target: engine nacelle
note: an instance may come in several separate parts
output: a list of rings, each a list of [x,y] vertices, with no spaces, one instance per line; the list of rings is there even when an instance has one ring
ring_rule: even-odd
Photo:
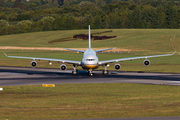
[[[115,70],[118,71],[119,71],[121,67],[120,64],[115,64],[114,67]]]
[[[60,70],[64,70],[63,71],[67,69],[65,68],[67,68],[65,64],[63,64],[60,66]]]
[[[144,60],[143,65],[144,63],[144,66],[148,67],[150,65],[150,61],[148,60]]]
[[[37,62],[35,61],[33,61],[30,63],[31,67],[35,68],[37,66]]]

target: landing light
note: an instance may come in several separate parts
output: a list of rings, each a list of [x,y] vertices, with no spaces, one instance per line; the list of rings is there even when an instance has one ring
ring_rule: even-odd
[[[52,65],[51,61],[49,64]]]

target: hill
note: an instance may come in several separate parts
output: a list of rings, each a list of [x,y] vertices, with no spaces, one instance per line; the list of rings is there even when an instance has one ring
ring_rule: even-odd
[[[115,38],[104,40],[92,40],[92,47],[95,48],[118,47],[117,48],[134,50],[138,51],[142,51],[163,52],[169,52],[177,50],[180,50],[180,36],[179,34],[180,30],[178,29],[113,29],[113,32],[111,32],[102,34],[100,35],[118,36]],[[39,32],[29,33],[0,36],[0,46],[6,46],[27,47],[49,47],[54,48],[52,47],[67,48],[87,48],[88,46],[88,41],[86,40],[78,39],[72,40],[72,36],[76,34],[88,34],[88,30],[67,30],[63,31],[53,31]],[[94,29],[90,31],[93,33],[107,31],[111,29]],[[69,40],[60,42],[50,43],[48,42],[55,40],[61,39],[63,38],[69,38]]]

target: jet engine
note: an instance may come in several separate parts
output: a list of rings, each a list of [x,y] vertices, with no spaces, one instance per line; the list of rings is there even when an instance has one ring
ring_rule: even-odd
[[[63,64],[60,66],[60,70],[66,70],[66,68],[67,68],[65,64]]]
[[[120,64],[115,64],[114,67],[115,70],[118,71],[119,71],[121,67]]]
[[[146,59],[145,61],[144,59],[144,63],[143,61],[144,66],[148,67],[150,65],[150,61]]]
[[[33,61],[30,63],[31,67],[35,68],[37,66],[37,62],[35,61]]]

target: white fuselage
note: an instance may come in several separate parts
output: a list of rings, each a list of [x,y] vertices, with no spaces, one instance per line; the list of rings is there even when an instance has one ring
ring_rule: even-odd
[[[82,68],[85,69],[95,69],[99,67],[98,62],[98,58],[95,51],[90,48],[89,48],[84,52],[82,60]]]

